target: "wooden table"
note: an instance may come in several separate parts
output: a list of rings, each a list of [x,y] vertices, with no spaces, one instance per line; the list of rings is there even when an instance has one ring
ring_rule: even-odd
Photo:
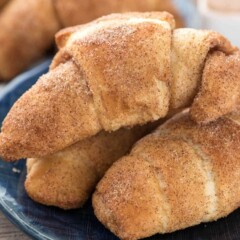
[[[16,227],[5,217],[1,211],[0,212],[0,240],[30,240],[30,239],[26,234],[21,231]],[[4,89],[4,85],[0,84],[0,94],[3,89]]]
[[[0,212],[0,240],[30,240],[31,238],[26,235],[26,234],[22,232],[16,227]]]

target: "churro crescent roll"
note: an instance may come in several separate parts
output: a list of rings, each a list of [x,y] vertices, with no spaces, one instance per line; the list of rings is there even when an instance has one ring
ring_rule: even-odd
[[[95,19],[104,15],[116,12],[137,11],[161,11],[166,10],[171,12],[177,16],[179,26],[184,26],[181,18],[170,0],[83,0],[25,0],[9,0],[0,13],[0,45],[1,49],[0,54],[0,81],[5,81],[9,80],[31,65],[41,57],[50,47],[54,40],[54,34],[62,28],[78,24],[82,24]]]
[[[115,162],[99,183],[93,196],[93,205],[96,216],[102,223],[121,239],[135,240],[153,235],[157,233],[167,233],[182,229],[205,222],[213,221],[226,216],[239,207],[240,197],[239,179],[240,175],[240,114],[226,116],[206,125],[198,125],[189,119],[189,115],[185,113],[174,117],[151,134],[145,137],[136,143],[130,154]]]
[[[24,157],[38,157],[50,154],[60,150],[80,140],[94,135],[102,130],[111,132],[123,127],[129,127],[157,120],[166,116],[177,109],[190,106],[201,85],[211,80],[212,75],[203,74],[208,68],[206,58],[210,57],[216,51],[220,51],[224,57],[224,61],[219,61],[218,67],[215,71],[221,71],[222,65],[233,55],[238,57],[232,59],[235,65],[238,65],[239,56],[236,49],[220,34],[210,31],[187,29],[180,29],[174,30],[174,21],[173,16],[165,12],[153,12],[149,13],[137,13],[115,14],[104,17],[88,24],[63,30],[57,34],[57,43],[59,47],[59,51],[54,59],[49,73],[43,75],[37,83],[17,101],[3,122],[2,131],[0,135],[0,155],[7,159],[16,159]],[[220,111],[213,116],[199,119],[206,122],[215,119],[224,114],[233,110],[236,98],[232,98],[233,103],[224,108],[225,102],[220,100],[213,108],[223,107],[224,111]],[[233,81],[239,86],[239,74],[235,74],[236,67],[227,69],[226,74],[230,76],[234,76]],[[195,114],[206,103],[204,95],[200,96],[201,104],[196,105]],[[215,88],[221,86],[222,82],[218,81]],[[211,93],[207,100],[211,97]]]
[[[16,0],[10,1],[6,4],[0,14],[0,57],[0,82],[11,79],[35,61],[40,58],[51,45],[54,35],[60,28],[59,22],[56,18],[56,15],[53,4],[51,0]]]
[[[0,0],[0,10],[6,3],[10,0]]]
[[[43,158],[31,158],[27,160],[27,169],[28,173],[25,183],[25,187],[28,194],[32,199],[40,203],[47,205],[59,207],[65,209],[70,209],[82,207],[94,189],[96,184],[113,162],[123,156],[138,139],[145,135],[157,125],[155,123],[146,126],[138,127],[131,129],[121,129],[112,133],[101,132],[95,136],[79,142],[59,152]]]

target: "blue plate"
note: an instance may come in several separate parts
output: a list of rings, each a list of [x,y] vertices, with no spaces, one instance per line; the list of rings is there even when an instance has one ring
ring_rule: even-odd
[[[94,215],[90,201],[80,210],[65,211],[52,207],[48,207],[35,203],[27,196],[23,186],[26,174],[24,159],[14,163],[6,163],[0,159],[0,208],[10,220],[22,230],[32,237],[37,239],[72,240],[76,239],[81,240],[91,239],[92,240],[116,240],[117,238],[100,224]],[[211,240],[240,240],[240,235],[239,231],[240,227],[240,210],[235,212],[228,217],[213,223],[204,224],[171,234],[163,235],[156,235],[150,238],[152,240]],[[13,104],[26,90],[30,88],[43,73],[47,72],[50,61],[48,60],[40,65],[22,75],[9,84],[5,90],[0,96],[0,124]]]

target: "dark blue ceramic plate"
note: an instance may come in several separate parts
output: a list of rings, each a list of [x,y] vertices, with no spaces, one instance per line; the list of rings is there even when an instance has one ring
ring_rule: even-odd
[[[0,160],[0,207],[7,217],[22,230],[34,238],[39,239],[56,239],[61,240],[65,239],[72,240],[76,239],[81,240],[91,239],[92,240],[114,240],[118,239],[100,224],[94,215],[90,200],[82,209],[70,211],[64,211],[56,208],[43,206],[34,202],[27,196],[23,185],[26,173],[24,159],[15,163],[7,163]],[[163,235],[156,235],[150,238],[152,240],[231,240],[240,240],[240,210],[235,212],[228,217],[213,223],[205,224],[182,231],[171,234]],[[39,76],[48,70],[49,61],[47,60],[32,70],[20,76],[10,83],[4,92],[0,96],[0,124],[12,105],[21,95],[35,83]]]

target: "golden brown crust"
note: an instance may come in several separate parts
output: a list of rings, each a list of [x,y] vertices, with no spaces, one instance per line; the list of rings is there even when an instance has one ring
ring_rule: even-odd
[[[228,76],[234,76],[234,81],[238,80],[239,53],[237,49],[231,45],[227,39],[216,32],[190,29],[181,29],[173,30],[174,20],[172,16],[165,12],[152,12],[150,13],[137,13],[115,14],[101,18],[91,23],[62,31],[57,36],[57,40],[60,50],[54,59],[50,71],[44,77],[15,104],[3,124],[0,140],[0,155],[8,159],[16,159],[22,157],[39,157],[56,152],[82,139],[92,136],[101,130],[114,131],[122,127],[129,127],[154,121],[191,104],[198,91],[198,87],[202,84],[202,89],[206,89],[210,75],[205,76],[207,83],[201,81],[203,70],[211,69],[211,62],[205,60],[212,52],[221,51],[223,55],[216,55],[216,61],[220,66],[214,70],[220,76],[222,64],[221,56],[225,56],[232,67],[227,68]],[[236,102],[229,103],[224,101],[212,106],[208,115],[201,113],[202,105],[192,105],[197,121],[210,121],[224,114],[232,111],[239,98],[235,98]],[[224,88],[224,81],[217,81],[216,86],[208,92],[208,99],[221,98],[222,91],[216,91],[216,88]],[[201,91],[197,101],[205,104],[204,95]],[[211,95],[211,91],[215,91],[215,94]],[[225,98],[229,97],[229,91]],[[204,119],[198,119],[203,115]],[[218,111],[219,107],[224,110]],[[71,87],[72,83],[76,88]]]
[[[171,39],[171,30],[169,25],[165,22],[142,18],[135,18],[134,14],[130,19],[100,21],[97,25],[93,25],[74,34],[69,39],[65,47],[66,51],[71,55],[76,63],[81,66],[86,75],[88,85],[93,93],[94,104],[102,127],[109,132],[117,129],[122,126],[132,126],[136,124],[141,124],[154,120],[167,115],[169,98],[168,85],[170,78],[170,59],[169,55]],[[161,64],[161,68],[157,67]]]
[[[133,18],[125,17],[122,21],[104,20],[85,29],[86,36],[81,37],[82,32],[75,32],[68,40],[64,49],[71,58],[63,57],[69,61],[62,64],[53,66],[51,71],[42,77],[39,82],[18,100],[4,121],[0,141],[0,153],[7,159],[15,159],[23,157],[35,157],[44,156],[60,150],[84,138],[94,135],[102,129],[112,131],[124,126],[130,126],[156,120],[166,115],[168,109],[169,93],[167,88],[170,74],[170,55],[171,29],[168,23],[160,20],[144,19],[150,14],[143,14],[143,18],[136,18],[133,12]],[[173,23],[171,15],[164,13],[152,13],[162,19],[162,16]],[[63,61],[57,56],[56,60],[58,64]],[[119,41],[119,36],[121,36],[126,41]],[[135,41],[140,41],[137,47]],[[86,50],[88,54],[81,55]],[[127,27],[125,22],[130,23]],[[108,31],[114,33],[109,35]],[[158,68],[161,63],[161,70]],[[33,95],[34,99],[30,100]]]
[[[238,180],[240,172],[240,163],[239,159],[240,153],[240,134],[239,115],[235,118],[231,116],[220,119],[215,122],[203,126],[197,125],[190,120],[186,112],[178,115],[163,125],[153,133],[136,143],[129,156],[124,157],[115,163],[107,172],[96,188],[93,198],[93,204],[96,215],[101,222],[113,232],[122,239],[137,239],[153,235],[158,232],[163,233],[174,231],[204,222],[218,219],[227,215],[239,207],[240,195]]]
[[[116,160],[124,155],[134,143],[136,141],[150,131],[154,126],[156,124],[140,127],[136,127],[130,130],[122,129],[112,133],[101,132],[95,136],[77,143],[59,152],[44,158],[32,158],[27,160],[27,167],[28,171],[27,178],[25,182],[25,187],[28,194],[33,200],[43,204],[68,209],[79,208],[84,204],[93,190],[98,180],[102,177],[105,172],[112,164]]]
[[[101,17],[89,23],[75,26],[62,29],[55,35],[55,40],[57,45],[59,49],[64,48],[64,47],[67,43],[67,41],[71,35],[78,31],[81,31],[96,24],[103,22],[110,21],[118,21],[129,20],[134,17],[135,18],[154,19],[152,20],[157,19],[162,21],[166,21],[170,25],[171,29],[175,29],[175,21],[172,15],[167,12],[158,12],[155,11],[151,12],[142,12],[144,13],[136,12],[129,12],[118,14],[120,13],[115,13],[104,16]]]
[[[51,72],[51,75],[47,74],[42,76],[40,80],[27,92],[23,96],[20,101],[18,100],[6,118],[3,124],[2,131],[2,135],[0,140],[1,150],[3,154],[7,153],[20,159],[22,155],[21,151],[25,151],[24,156],[29,157],[34,157],[47,155],[62,149],[78,141],[80,135],[87,137],[95,134],[100,131],[101,127],[93,105],[92,96],[84,79],[84,75],[72,61],[70,61],[59,66]],[[6,128],[11,133],[12,137],[4,134]],[[35,98],[29,101],[29,98],[33,94]]]
[[[236,52],[235,54],[227,55],[221,52],[217,51],[208,55],[205,65],[203,73],[202,81],[200,90],[193,103],[191,107],[191,116],[195,121],[199,123],[203,123],[207,121],[212,121],[216,119],[220,116],[224,115],[235,110],[238,105],[237,103],[239,98],[240,84],[240,52]]]
[[[236,180],[239,173],[235,168],[239,169],[240,137],[240,124],[230,118],[226,117],[204,126],[193,124],[189,119],[182,117],[182,119],[173,120],[173,122],[165,125],[165,130],[170,128],[171,132],[170,135],[181,136],[190,140],[201,149],[211,162],[212,166],[212,173],[214,174],[214,178],[216,190],[216,194],[218,198],[218,208],[212,218],[213,219],[217,219],[220,217],[225,216],[238,207],[240,192],[238,189],[238,184]]]
[[[72,152],[68,152],[67,158],[66,156],[56,155],[52,157],[50,156],[45,159],[27,159],[28,172],[27,179],[25,182],[25,188],[29,196],[35,201],[42,204],[49,206],[55,206],[59,207],[63,209],[70,209],[77,208],[83,205],[87,199],[92,190],[89,186],[94,186],[97,180],[96,175],[93,169],[88,166],[85,161],[78,161]],[[80,176],[84,177],[81,182]]]
[[[237,49],[231,45],[231,44],[228,40],[218,33],[212,31],[200,30],[185,28],[183,29],[176,29],[173,33],[172,47],[171,56],[172,66],[171,70],[173,77],[171,83],[171,108],[175,109],[184,106],[189,105],[197,94],[198,89],[201,84],[202,78],[202,74],[205,66],[209,64],[205,61],[210,51],[214,51],[218,50],[223,52],[227,54],[232,54]]]

